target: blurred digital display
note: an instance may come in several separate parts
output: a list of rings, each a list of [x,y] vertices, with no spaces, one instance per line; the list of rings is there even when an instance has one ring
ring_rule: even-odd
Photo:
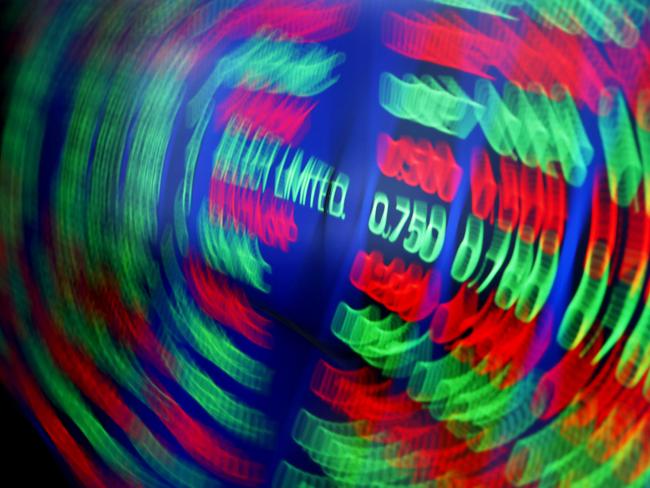
[[[0,379],[69,475],[69,482],[83,486],[174,486],[369,487],[650,486],[650,33],[648,0],[294,0],[130,1],[8,1],[2,8],[5,57],[0,168]]]

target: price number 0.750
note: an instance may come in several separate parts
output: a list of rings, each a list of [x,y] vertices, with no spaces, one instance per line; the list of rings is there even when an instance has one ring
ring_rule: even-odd
[[[430,263],[437,259],[443,247],[446,227],[446,212],[443,206],[433,204],[429,212],[427,203],[419,200],[411,201],[408,197],[397,196],[394,208],[400,215],[398,222],[394,225],[388,223],[390,214],[397,214],[390,211],[391,207],[389,198],[384,192],[375,192],[373,204],[368,223],[368,227],[371,233],[382,237],[392,243],[398,240],[408,221],[407,229],[408,234],[403,240],[403,246],[406,251],[412,254],[417,254],[422,261]]]

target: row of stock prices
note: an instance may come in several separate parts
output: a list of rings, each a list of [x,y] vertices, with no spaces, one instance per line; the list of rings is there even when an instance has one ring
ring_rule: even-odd
[[[7,1],[1,6],[4,63],[0,153],[0,382],[71,486],[189,487],[240,486],[337,488],[430,487],[650,487],[650,5],[647,0],[335,0]],[[9,447],[24,431],[4,434]]]

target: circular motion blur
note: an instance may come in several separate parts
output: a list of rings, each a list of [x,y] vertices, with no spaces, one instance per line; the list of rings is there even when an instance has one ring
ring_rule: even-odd
[[[195,487],[199,486],[368,487],[650,486],[650,29],[648,0],[173,0],[4,2],[5,58],[0,165],[0,380],[64,465],[71,481],[82,486]]]

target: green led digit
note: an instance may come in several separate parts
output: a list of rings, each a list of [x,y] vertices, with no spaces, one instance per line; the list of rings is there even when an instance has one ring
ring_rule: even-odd
[[[396,208],[402,215],[398,224],[391,234],[388,240],[392,243],[397,240],[411,213],[410,199],[402,196],[397,196]]]
[[[478,264],[482,249],[483,243],[483,222],[471,214],[466,221],[466,228],[464,238],[459,247],[452,266],[451,273],[452,277],[457,281],[464,282],[469,279]]]
[[[643,171],[636,144],[633,130],[625,100],[621,92],[611,93],[613,101],[609,101],[604,96],[601,100],[600,107],[601,112],[608,114],[598,118],[599,129],[602,140],[606,163],[609,186],[612,198],[619,206],[628,207],[636,195],[643,175]]]
[[[421,260],[427,263],[431,263],[436,260],[442,250],[444,244],[446,231],[446,210],[440,205],[435,204],[431,207],[429,222],[426,232],[426,240],[419,251],[419,256]]]
[[[617,282],[612,289],[612,294],[602,319],[601,320],[603,326],[611,329],[611,333],[607,340],[593,360],[594,363],[600,361],[619,341],[627,329],[629,324],[636,309],[641,295],[641,291],[640,287],[634,287],[624,282]]]
[[[543,252],[543,247],[540,243],[538,249],[536,258],[529,276],[523,286],[520,298],[516,305],[515,314],[518,319],[524,322],[529,322],[535,318],[539,313],[544,305],[550,293],[557,273],[559,261],[559,251],[551,255]]]
[[[644,306],[643,311],[636,324],[623,350],[616,372],[616,376],[619,381],[628,387],[634,387],[639,383],[650,366],[650,300]]]
[[[507,256],[513,234],[502,231],[497,224],[493,230],[492,240],[489,248],[483,260],[481,268],[477,276],[469,286],[473,286],[479,282],[479,280],[483,280],[477,289],[478,294],[482,292],[487,288],[497,275],[504,263]]]
[[[531,270],[533,265],[534,251],[534,245],[526,242],[516,237],[514,248],[511,258],[502,275],[494,300],[497,305],[504,310],[511,308],[518,300],[526,280],[531,274]]]
[[[370,232],[376,235],[381,235],[386,225],[389,200],[386,194],[382,192],[376,192],[374,197],[373,204],[368,224]],[[377,222],[377,210],[380,204],[383,207],[380,222]]]
[[[575,294],[564,315],[557,336],[557,341],[563,348],[570,349],[575,347],[584,339],[596,320],[606,293],[610,270],[609,251],[605,242],[598,240],[594,246],[594,250],[588,256],[584,272]],[[606,263],[605,270],[598,277],[594,277],[592,268],[600,267],[602,262]]]
[[[408,227],[409,235],[408,237],[404,239],[403,246],[406,251],[410,253],[416,253],[422,246],[426,231],[426,223],[427,205],[425,202],[416,200],[413,206],[413,213]]]

